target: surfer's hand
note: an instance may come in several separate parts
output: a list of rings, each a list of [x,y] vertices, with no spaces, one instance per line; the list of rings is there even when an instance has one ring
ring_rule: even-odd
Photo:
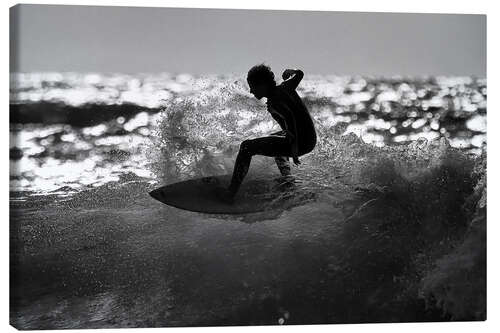
[[[293,157],[293,161],[295,165],[297,165],[301,164],[301,163],[298,158],[299,157]]]
[[[290,131],[286,131],[285,133],[285,137],[286,137],[289,143],[295,142],[294,141],[295,137]]]
[[[282,76],[283,80],[286,80],[290,77],[295,74],[295,71],[292,69],[287,69],[283,72]]]

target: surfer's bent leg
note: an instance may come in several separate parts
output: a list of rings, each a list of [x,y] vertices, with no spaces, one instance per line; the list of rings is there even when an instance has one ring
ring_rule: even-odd
[[[230,186],[229,189],[232,195],[235,195],[248,171],[251,161],[253,155],[261,155],[273,157],[278,156],[290,156],[290,145],[285,137],[275,136],[269,136],[250,140],[246,140],[241,143],[239,152],[236,159]]]
[[[291,169],[289,161],[289,158],[285,156],[275,156],[274,158],[280,172],[282,176],[287,176],[291,175]]]
[[[274,158],[277,166],[282,176],[287,176],[291,175],[291,169],[289,159],[287,156],[275,156]],[[271,134],[271,135],[285,137],[285,132],[283,131],[280,131],[276,132]]]

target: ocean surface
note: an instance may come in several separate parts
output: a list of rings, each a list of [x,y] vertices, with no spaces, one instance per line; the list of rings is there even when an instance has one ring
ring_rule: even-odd
[[[487,90],[486,79],[470,77],[414,77],[306,76],[298,89],[314,119],[318,135],[317,149],[301,158],[302,164],[291,171],[304,188],[316,193],[316,200],[286,208],[238,216],[203,214],[180,210],[157,202],[147,193],[158,186],[202,176],[230,174],[241,141],[280,130],[265,109],[265,103],[250,96],[244,78],[232,76],[200,76],[165,74],[21,73],[11,74],[10,131],[10,156],[11,324],[21,329],[333,323],[464,320],[486,319],[486,134]],[[272,158],[258,156],[253,159],[248,178],[276,177],[279,173]]]

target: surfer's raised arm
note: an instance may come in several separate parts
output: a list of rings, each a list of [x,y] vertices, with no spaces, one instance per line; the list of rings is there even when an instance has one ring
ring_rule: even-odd
[[[303,78],[304,74],[302,70],[298,69],[287,69],[283,72],[282,77],[284,81],[283,84],[288,87],[295,90]]]

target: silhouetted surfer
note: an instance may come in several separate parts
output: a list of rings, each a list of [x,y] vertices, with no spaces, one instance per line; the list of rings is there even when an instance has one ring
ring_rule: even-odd
[[[246,140],[242,141],[236,160],[230,185],[228,189],[219,189],[218,194],[221,199],[231,203],[248,171],[253,155],[261,155],[274,157],[282,176],[290,176],[290,169],[289,158],[291,157],[296,165],[300,164],[299,157],[312,151],[316,144],[316,134],[313,122],[307,108],[295,90],[305,74],[300,70],[288,69],[283,72],[282,77],[284,81],[278,86],[275,81],[274,74],[268,66],[263,64],[252,67],[248,72],[247,81],[250,87],[250,92],[259,100],[263,97],[267,97],[267,109],[283,130],[269,136]]]

